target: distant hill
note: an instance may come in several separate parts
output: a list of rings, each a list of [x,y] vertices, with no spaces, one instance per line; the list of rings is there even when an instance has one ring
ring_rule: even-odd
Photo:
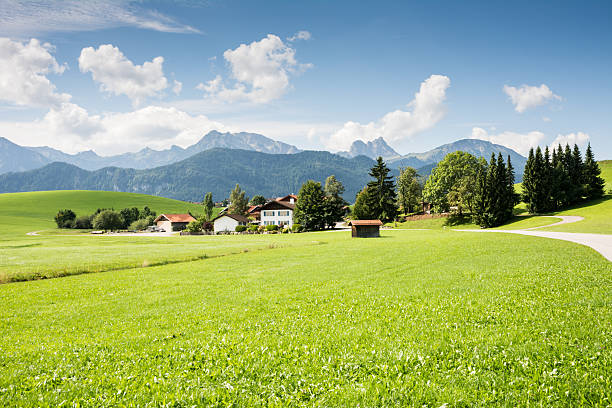
[[[457,151],[463,151],[471,154],[477,157],[484,157],[488,161],[493,153],[497,155],[500,151],[505,159],[510,156],[517,178],[517,182],[521,180],[525,164],[526,164],[526,158],[515,151],[509,148],[486,141],[477,139],[462,139],[451,143],[443,145],[423,153],[413,153],[388,159],[387,162],[390,167],[396,168],[408,166],[416,168],[429,169],[429,173],[434,166],[432,164],[438,163],[449,153]]]
[[[351,146],[349,151],[345,152],[339,152],[338,154],[344,157],[355,157],[361,155],[374,159],[381,157],[385,159],[393,157],[400,156],[394,149],[390,147],[382,137],[380,137],[372,141],[366,143],[361,140],[354,141]]]
[[[56,149],[45,146],[39,147],[30,147],[20,146],[11,142],[4,138],[0,138],[0,174],[4,173],[28,170],[38,168],[53,162],[62,162],[72,164],[86,170],[95,170],[107,167],[114,167],[144,169],[153,168],[170,164],[180,161],[206,150],[217,148],[242,149],[274,154],[292,154],[300,151],[297,147],[271,139],[259,134],[242,132],[238,133],[223,133],[216,131],[211,131],[196,143],[184,149],[175,145],[161,151],[146,148],[134,153],[128,153],[112,156],[100,156],[91,150],[74,154],[68,154]]]
[[[349,159],[323,151],[306,151],[294,154],[269,154],[244,150],[216,148],[201,152],[179,162],[151,169],[127,169],[112,167],[89,171],[70,164],[56,162],[36,170],[0,175],[0,193],[13,192],[55,190],[97,190],[142,193],[183,200],[201,200],[204,193],[210,190],[216,199],[228,197],[231,189],[238,183],[251,196],[259,194],[269,197],[298,192],[302,184],[309,179],[324,182],[326,177],[332,174],[345,185],[344,197],[349,201],[353,201],[356,194],[369,180],[368,172],[375,162],[364,156]]]

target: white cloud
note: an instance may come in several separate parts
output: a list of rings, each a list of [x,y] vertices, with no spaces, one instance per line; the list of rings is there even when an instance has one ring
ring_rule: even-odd
[[[118,95],[123,94],[129,97],[134,105],[138,105],[147,97],[156,96],[169,85],[163,73],[163,57],[157,57],[149,62],[145,62],[141,65],[135,65],[116,47],[110,44],[100,45],[97,50],[92,47],[83,48],[79,58],[79,67],[82,72],[91,72],[93,79],[101,84],[101,90]]]
[[[28,122],[0,122],[0,133],[16,143],[29,146],[47,145],[72,153],[93,148],[99,154],[107,155],[139,150],[146,146],[156,149],[165,149],[174,144],[184,147],[194,143],[210,130],[227,130],[223,124],[213,121],[202,115],[191,115],[177,109],[168,107],[150,106],[127,113],[106,113],[102,115],[91,115],[83,108],[71,103],[67,103],[56,109],[52,109],[40,120]]]
[[[407,106],[412,111],[397,110],[386,114],[378,122],[371,122],[365,125],[352,121],[346,122],[342,128],[334,133],[326,142],[328,148],[336,150],[346,150],[354,140],[360,139],[367,142],[382,136],[388,142],[397,142],[409,139],[418,133],[431,128],[443,118],[445,114],[444,101],[446,97],[446,92],[451,82],[448,77],[440,75],[432,75],[421,84],[420,88],[411,102]]]
[[[206,91],[209,96],[226,102],[247,101],[258,103],[265,103],[281,97],[290,87],[290,75],[298,73],[313,66],[309,64],[299,64],[295,58],[295,50],[284,43],[278,36],[270,34],[259,41],[255,41],[250,44],[242,44],[235,49],[228,49],[223,54],[231,69],[231,75],[235,82],[233,87],[226,88],[220,75],[204,84],[199,84],[197,89]]]
[[[64,93],[57,93],[56,88],[46,76],[51,73],[60,74],[64,72],[65,67],[58,64],[56,60],[51,54],[53,48],[49,43],[42,44],[36,39],[32,39],[28,42],[24,43],[6,38],[0,38],[0,99],[17,105],[43,107],[58,106],[62,103],[70,101],[71,96]]]
[[[142,2],[130,0],[85,1],[81,0],[3,0],[0,4],[0,33],[12,36],[19,36],[60,31],[64,32],[77,31],[90,31],[113,27],[128,26],[164,32],[183,33],[199,33],[200,31],[187,25],[180,24],[172,18],[156,11],[146,8]]]
[[[542,116],[542,120],[545,122],[550,122],[553,120],[549,117],[545,117],[547,116],[543,117]]]
[[[508,147],[523,155],[528,153],[530,148],[538,146],[545,137],[544,133],[537,131],[533,131],[526,133],[519,133],[506,131],[498,134],[489,134],[485,129],[478,127],[473,127],[470,138],[475,139],[485,140],[490,142]]]
[[[301,30],[292,36],[287,38],[288,41],[291,42],[298,40],[309,40],[313,37],[309,31]]]
[[[571,147],[575,144],[581,147],[586,146],[590,139],[589,135],[583,132],[577,132],[571,133],[565,135],[559,134],[549,146],[556,148],[560,143],[563,147],[568,143]]]
[[[172,89],[175,94],[178,95],[181,93],[182,89],[182,82],[175,80],[174,79],[173,84],[174,84]]]
[[[510,98],[517,112],[521,113],[530,108],[541,105],[552,99],[561,100],[560,96],[554,94],[547,85],[542,84],[538,87],[534,86],[523,85],[518,88],[512,86],[504,85],[503,90]]]

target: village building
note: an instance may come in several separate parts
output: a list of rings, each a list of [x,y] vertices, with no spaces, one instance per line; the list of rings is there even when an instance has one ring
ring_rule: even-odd
[[[352,230],[352,237],[366,238],[373,237],[380,237],[380,232],[379,230],[382,223],[380,220],[353,220],[348,223]]]
[[[291,227],[293,224],[293,214],[298,197],[292,194],[272,200],[261,206],[260,211],[260,224],[265,226],[270,225],[287,226]]]
[[[189,214],[160,214],[154,221],[158,228],[162,229],[166,232],[176,231],[180,231],[184,230],[189,223],[196,220]]]
[[[253,206],[250,206],[247,211],[247,215],[250,217],[252,217],[256,222],[260,221],[261,209],[261,205],[257,205]]]
[[[216,234],[220,232],[231,232],[235,231],[236,227],[240,225],[246,226],[249,222],[248,218],[241,215],[225,213],[216,217],[213,221],[213,225],[214,233]]]

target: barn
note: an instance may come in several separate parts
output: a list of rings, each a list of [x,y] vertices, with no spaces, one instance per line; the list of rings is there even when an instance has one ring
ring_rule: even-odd
[[[352,237],[366,238],[373,237],[379,237],[380,235],[379,229],[382,224],[381,220],[351,220],[348,225],[350,225],[352,230]]]
[[[189,223],[196,220],[189,214],[160,214],[154,221],[157,226],[167,232],[176,231],[180,231],[184,230]]]

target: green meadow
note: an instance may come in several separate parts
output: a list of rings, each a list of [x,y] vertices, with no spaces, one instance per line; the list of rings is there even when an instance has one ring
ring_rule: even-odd
[[[352,239],[347,231],[270,235],[154,237],[100,236],[55,229],[52,217],[59,208],[72,208],[78,215],[103,207],[148,206],[158,212],[198,212],[198,205],[149,196],[98,192],[42,192],[0,195],[0,275],[5,283],[0,286],[0,406],[137,406],[176,407],[307,406],[311,407],[380,406],[458,407],[475,406],[610,406],[612,402],[612,264],[592,249],[564,241],[507,234],[486,234],[453,231],[436,220],[421,221],[420,228],[383,230],[379,239]],[[585,217],[585,229],[610,228],[605,219],[610,199],[573,209]],[[524,228],[555,223],[557,219],[526,216],[502,228]],[[25,233],[39,230],[37,237]]]

